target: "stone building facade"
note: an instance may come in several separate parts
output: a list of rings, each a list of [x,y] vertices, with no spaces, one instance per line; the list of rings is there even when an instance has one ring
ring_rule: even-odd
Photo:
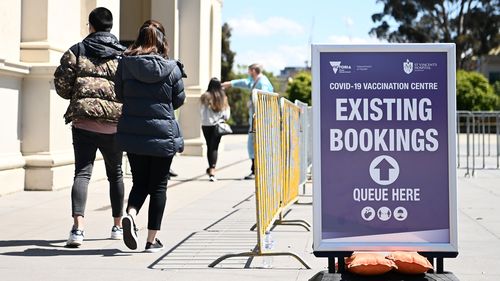
[[[74,162],[70,126],[64,124],[63,115],[69,102],[57,96],[53,83],[53,75],[61,56],[70,46],[87,36],[88,13],[96,7],[103,6],[112,11],[114,19],[113,33],[123,42],[134,40],[139,27],[147,19],[157,19],[166,26],[171,58],[180,59],[184,64],[188,77],[185,81],[187,98],[186,103],[177,113],[186,142],[185,154],[202,155],[203,142],[201,137],[198,100],[212,76],[220,77],[221,43],[221,16],[222,0],[1,0],[0,5],[0,148],[0,195],[22,190],[52,190],[70,186],[73,178]],[[98,156],[92,180],[105,179],[102,157]]]

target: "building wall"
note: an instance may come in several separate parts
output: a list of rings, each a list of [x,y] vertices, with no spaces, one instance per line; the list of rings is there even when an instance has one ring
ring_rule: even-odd
[[[495,83],[496,81],[500,81],[500,55],[489,55],[482,57],[479,61],[479,72],[480,72],[488,79],[491,84]]]
[[[220,22],[221,0],[85,0],[76,1],[58,0],[2,0],[0,4],[0,36],[2,43],[0,47],[0,127],[3,133],[0,142],[0,195],[22,190],[52,190],[72,186],[74,163],[70,126],[64,124],[63,116],[69,102],[56,95],[53,82],[53,74],[63,53],[74,44],[87,36],[88,13],[97,6],[105,6],[113,12],[114,24],[112,31],[119,39],[133,41],[142,22],[150,18],[160,20],[166,27],[171,51],[169,56],[184,61],[189,77],[186,81],[187,103],[178,114],[188,146],[185,153],[199,155],[203,152],[199,122],[198,99],[211,76],[220,76]],[[106,178],[102,158],[98,156],[91,180],[100,180]]]
[[[0,145],[0,188],[0,194],[18,191],[24,189],[25,165],[25,160],[21,152],[21,120],[22,114],[20,110],[23,77],[29,73],[29,67],[20,63],[21,11],[21,0],[15,1],[0,1],[0,19],[2,26],[0,29],[0,36],[2,44],[0,44],[0,126],[1,130]]]

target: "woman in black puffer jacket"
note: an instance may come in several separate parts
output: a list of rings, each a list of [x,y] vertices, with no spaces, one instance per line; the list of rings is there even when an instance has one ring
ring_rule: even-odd
[[[120,147],[127,153],[131,168],[133,180],[133,185],[129,197],[126,216],[122,219],[124,234],[124,243],[131,249],[137,249],[137,237],[134,219],[145,201],[146,197],[150,195],[150,203],[148,215],[148,234],[146,246],[146,251],[151,252],[162,250],[162,244],[156,237],[159,230],[166,202],[166,188],[172,159],[176,152],[181,152],[183,148],[183,142],[178,125],[175,119],[174,110],[180,107],[185,99],[184,87],[182,79],[185,75],[181,64],[173,60],[169,60],[167,55],[168,49],[164,28],[158,21],[148,20],[141,26],[137,40],[125,51],[118,67],[115,78],[115,91],[118,99],[123,102],[122,114],[118,123],[117,141]]]

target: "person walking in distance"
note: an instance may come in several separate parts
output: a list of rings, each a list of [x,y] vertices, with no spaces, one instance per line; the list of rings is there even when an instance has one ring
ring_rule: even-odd
[[[57,94],[63,98],[71,100],[64,116],[66,124],[72,122],[72,131],[75,165],[74,180],[71,193],[73,225],[67,243],[67,247],[79,247],[84,241],[84,218],[88,187],[92,172],[97,150],[99,149],[104,159],[107,177],[109,183],[113,222],[111,233],[111,239],[122,239],[121,218],[123,213],[124,189],[122,170],[122,152],[115,144],[115,134],[117,130],[117,122],[121,112],[122,105],[116,98],[113,81],[118,63],[118,58],[125,49],[110,32],[113,25],[112,13],[104,7],[98,7],[89,13],[88,24],[89,35],[81,42],[74,45],[64,53],[54,74],[54,83]]]
[[[248,89],[251,91],[254,89],[262,90],[268,92],[273,92],[274,88],[268,78],[262,73],[263,67],[259,63],[255,63],[248,66],[248,71],[249,77],[245,79],[238,79],[224,82],[222,84],[225,89],[232,87],[243,88]],[[252,120],[253,122],[253,115],[254,111],[251,97],[248,105],[249,111],[249,130],[247,144],[247,148],[249,156],[252,162],[251,167],[251,173],[244,178],[246,179],[255,179],[255,161],[253,128]]]
[[[210,181],[216,181],[215,175],[215,171],[218,155],[218,149],[221,139],[221,135],[216,134],[216,129],[215,124],[221,120],[228,120],[230,116],[230,109],[227,98],[224,91],[220,80],[216,78],[212,78],[209,83],[207,91],[200,97],[201,107],[200,111],[202,130],[207,146],[207,158],[209,166],[206,171]]]
[[[115,88],[118,99],[123,102],[123,111],[118,123],[117,143],[127,154],[131,168],[133,184],[130,193],[126,210],[127,214],[122,220],[124,235],[124,242],[127,247],[133,250],[137,248],[138,240],[135,219],[149,194],[148,225],[148,231],[145,252],[155,252],[164,248],[157,236],[160,229],[166,202],[166,191],[171,163],[176,152],[182,152],[183,146],[183,140],[173,111],[183,104],[185,99],[184,86],[182,79],[185,76],[181,62],[168,59],[168,45],[163,25],[159,22],[154,20],[148,20],[140,27],[138,37],[133,44],[126,50],[118,66],[115,81]]]

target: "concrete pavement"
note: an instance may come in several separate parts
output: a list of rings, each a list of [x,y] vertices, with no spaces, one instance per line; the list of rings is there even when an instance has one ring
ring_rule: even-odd
[[[85,243],[78,249],[69,249],[64,247],[72,221],[70,214],[70,188],[52,192],[20,192],[0,197],[0,280],[198,280],[307,280],[320,271],[326,270],[327,260],[316,258],[312,255],[312,234],[297,226],[279,226],[272,232],[278,251],[291,251],[302,257],[313,269],[307,270],[297,261],[289,257],[274,257],[272,269],[262,268],[262,258],[256,257],[249,263],[247,258],[234,258],[224,261],[215,268],[207,268],[208,264],[220,256],[229,253],[250,251],[256,244],[256,233],[248,230],[255,222],[254,181],[240,180],[250,170],[246,154],[246,136],[242,135],[224,136],[225,149],[220,152],[218,177],[219,181],[213,183],[203,174],[207,165],[204,157],[175,156],[173,168],[180,175],[169,183],[166,212],[159,237],[165,245],[165,251],[153,254],[131,251],[120,241],[108,239],[112,224],[106,180],[91,184],[87,206]],[[465,178],[463,170],[458,172],[459,208],[459,256],[455,259],[445,259],[445,270],[453,272],[460,280],[500,280],[500,170],[477,170],[475,178]],[[292,219],[304,219],[312,223],[312,205],[301,204],[294,206],[288,216]],[[140,250],[144,247],[146,235],[146,206],[138,217]],[[301,203],[311,203],[311,184],[306,184],[307,195],[300,198]],[[126,177],[127,196],[132,181]]]

